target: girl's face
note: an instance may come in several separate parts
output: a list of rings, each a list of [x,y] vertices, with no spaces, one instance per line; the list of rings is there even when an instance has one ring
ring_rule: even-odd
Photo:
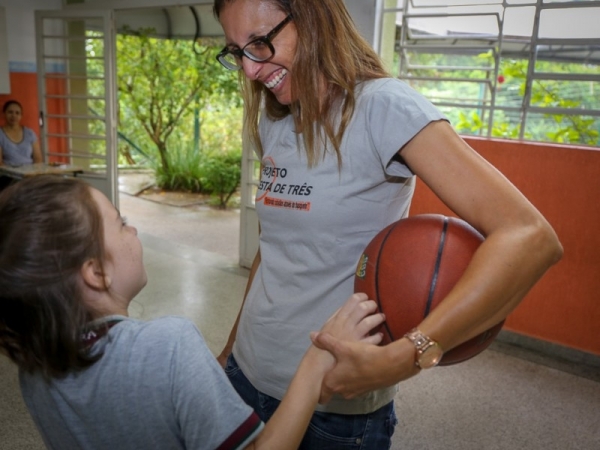
[[[17,125],[20,123],[22,116],[22,112],[20,106],[13,103],[9,105],[4,113],[7,125],[11,125],[12,126]]]
[[[110,292],[118,305],[126,309],[130,302],[142,289],[146,285],[147,277],[142,258],[142,246],[137,236],[137,231],[134,227],[127,225],[125,220],[104,194],[97,190],[92,188],[92,196],[98,207],[102,218],[106,259],[103,264],[105,272],[109,279]]]
[[[241,49],[252,40],[266,35],[286,18],[287,14],[280,10],[272,3],[267,0],[237,0],[228,4],[221,10],[220,21],[225,34],[227,47],[234,49]],[[255,62],[246,57],[242,58],[243,69],[245,74],[249,79],[261,82],[272,92],[281,104],[288,105],[292,102],[291,88],[292,64],[296,53],[297,33],[293,20],[271,39],[271,43],[275,50],[274,56],[269,60],[264,62]]]

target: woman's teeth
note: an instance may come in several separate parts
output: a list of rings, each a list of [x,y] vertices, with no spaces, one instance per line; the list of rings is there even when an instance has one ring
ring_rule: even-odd
[[[284,68],[277,76],[267,83],[265,83],[265,86],[270,89],[272,89],[277,86],[286,75],[287,75],[288,71]]]

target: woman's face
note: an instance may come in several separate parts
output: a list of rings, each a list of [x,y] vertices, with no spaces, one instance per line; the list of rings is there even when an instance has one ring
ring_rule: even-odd
[[[227,3],[220,13],[220,21],[226,37],[226,45],[230,48],[242,48],[252,40],[266,35],[282,21],[286,18],[287,14],[279,9],[272,3],[267,0],[237,0],[232,3]],[[246,76],[250,79],[263,83],[275,96],[282,105],[289,105],[292,101],[291,88],[292,64],[295,56],[297,40],[297,33],[293,19],[272,39],[271,43],[275,50],[274,56],[266,62],[255,62],[246,57],[242,58],[243,69]]]
[[[22,116],[22,112],[20,106],[13,103],[9,105],[4,113],[7,125],[11,125],[12,126],[17,125],[20,123]]]

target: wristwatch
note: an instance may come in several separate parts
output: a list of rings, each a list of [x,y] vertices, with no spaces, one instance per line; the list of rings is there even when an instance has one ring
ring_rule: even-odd
[[[443,351],[440,345],[416,328],[403,335],[412,342],[416,348],[415,363],[420,369],[426,369],[434,367],[441,361],[443,355]]]

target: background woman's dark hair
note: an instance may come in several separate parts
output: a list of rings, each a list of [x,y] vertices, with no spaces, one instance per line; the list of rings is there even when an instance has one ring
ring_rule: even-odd
[[[104,261],[101,217],[88,185],[79,180],[48,175],[21,180],[0,193],[0,347],[23,371],[40,372],[47,378],[64,376],[73,371],[82,369],[94,363],[101,355],[89,355],[83,345],[80,334],[91,317],[82,303],[80,270],[84,262],[92,258]]]
[[[2,110],[3,113],[6,113],[7,109],[13,104],[18,106],[21,110],[21,111],[23,110],[22,106],[18,101],[14,100],[9,100],[4,103]]]

